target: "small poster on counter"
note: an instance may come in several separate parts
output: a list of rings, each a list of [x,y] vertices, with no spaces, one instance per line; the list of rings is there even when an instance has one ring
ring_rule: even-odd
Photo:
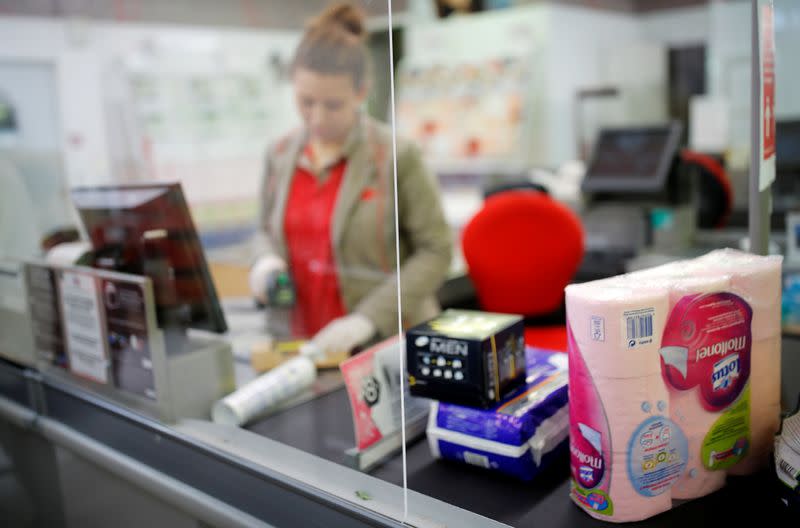
[[[149,283],[140,277],[89,269],[64,269],[36,263],[27,263],[25,270],[26,287],[37,359],[46,365],[63,369],[79,377],[110,386],[151,400],[157,400],[156,380],[154,369],[152,340],[155,327],[155,312]]]
[[[364,450],[390,435],[399,432],[403,426],[401,407],[401,390],[405,390],[405,414],[407,423],[420,416],[427,416],[430,400],[411,396],[406,388],[401,388],[401,353],[404,349],[404,342],[397,337],[393,337],[377,344],[342,363],[340,367],[346,386],[352,409],[356,440],[356,444],[359,450]]]
[[[55,273],[48,267],[36,265],[27,265],[26,270],[26,287],[28,294],[28,303],[33,333],[36,357],[48,364],[67,369],[68,361],[63,335],[62,321],[57,296]]]
[[[63,316],[64,331],[70,371],[79,376],[106,384],[109,380],[108,360],[104,339],[103,325],[101,321],[97,281],[91,274],[74,271],[63,271],[60,275],[58,282],[61,309]]]
[[[121,280],[101,279],[103,304],[105,309],[108,339],[110,350],[112,378],[116,387],[151,399],[156,399],[155,384],[146,316],[145,295],[142,285]]]

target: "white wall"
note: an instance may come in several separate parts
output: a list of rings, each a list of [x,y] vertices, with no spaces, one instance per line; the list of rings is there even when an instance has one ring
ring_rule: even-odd
[[[57,92],[57,105],[61,113],[58,137],[64,156],[65,169],[72,184],[80,184],[101,179],[111,171],[109,167],[102,109],[100,104],[98,58],[96,49],[92,46],[79,46],[70,41],[64,21],[42,19],[6,18],[0,20],[0,33],[3,37],[3,44],[0,48],[0,61],[41,62],[53,66],[56,72]]]
[[[713,2],[707,7],[689,8],[639,16],[556,5],[541,5],[425,24],[414,24],[407,28],[406,54],[412,60],[456,60],[490,53],[519,52],[520,45],[544,52],[531,89],[533,117],[543,122],[534,132],[532,149],[548,151],[534,157],[543,164],[554,165],[574,156],[573,103],[575,89],[613,80],[619,72],[632,75],[642,74],[641,65],[624,69],[625,60],[619,51],[632,42],[672,45],[690,44],[705,40],[709,47],[709,93],[730,98],[732,106],[732,138],[740,143],[748,141],[750,8],[747,2]],[[30,61],[53,65],[57,81],[57,106],[61,115],[57,135],[70,185],[107,182],[113,171],[109,138],[107,108],[101,103],[106,98],[104,79],[113,61],[153,45],[172,47],[184,45],[226,50],[234,57],[241,55],[245,61],[256,60],[273,47],[291,46],[298,34],[286,32],[222,31],[151,25],[122,25],[73,20],[14,17],[0,17],[0,61]],[[796,0],[775,0],[777,52],[777,111],[779,117],[800,116],[800,69],[794,53],[800,48],[800,2]]]
[[[12,106],[16,116],[17,126],[15,132],[6,134],[0,133],[0,147],[23,148],[40,152],[45,151],[51,152],[60,150],[59,134],[54,126],[60,119],[57,106],[55,74],[53,67],[45,63],[33,63],[14,61],[8,62],[0,61],[0,96]]]
[[[711,76],[713,92],[724,93],[734,90],[730,84],[736,80],[731,73],[732,69],[738,69],[738,64],[750,62],[750,32],[751,16],[750,5],[745,3],[713,4],[711,11],[712,32],[709,46],[712,53]],[[795,0],[775,0],[776,76],[776,113],[779,118],[800,116],[800,63],[797,59],[797,53],[800,48],[800,3]],[[738,97],[749,98],[749,85],[746,93],[737,93]]]
[[[575,124],[575,92],[580,89],[612,86],[620,89],[620,96],[611,99],[595,100],[582,106],[584,117],[584,129],[593,125],[614,125],[652,122],[663,118],[665,109],[658,87],[663,84],[666,72],[662,47],[643,38],[639,21],[634,15],[574,7],[552,5],[549,26],[547,53],[548,60],[547,97],[549,116],[536,139],[545,138],[549,143],[547,165],[556,166],[578,156]]]
[[[667,60],[666,48],[706,43],[708,52],[708,86],[710,95],[724,97],[730,102],[731,128],[730,136],[736,151],[749,144],[750,2],[713,2],[706,6],[689,7],[642,15],[610,12],[553,4],[468,17],[458,20],[426,24],[424,39],[415,39],[420,32],[411,27],[408,32],[407,56],[419,61],[483,54],[514,44],[514,34],[500,28],[514,17],[519,25],[535,28],[538,49],[544,50],[543,63],[535,67],[542,77],[532,85],[532,159],[545,166],[557,164],[575,156],[574,92],[578,88],[608,84],[627,85],[626,101],[597,102],[596,120],[609,123],[610,116],[637,114],[641,121],[655,120],[667,110],[653,105],[666,104]],[[793,55],[800,49],[800,0],[775,0],[777,61],[777,113],[779,118],[800,116],[800,64]],[[462,28],[458,39],[441,37],[451,26],[454,33],[458,26]],[[744,164],[746,156],[738,155]]]
[[[708,45],[710,94],[726,98],[730,103],[731,130],[730,134],[734,149],[741,152],[739,164],[746,165],[750,139],[749,117],[750,111],[751,7],[749,3],[713,3],[710,8],[710,35]],[[796,0],[775,0],[776,62],[776,114],[779,119],[800,117],[800,63],[797,59],[797,52],[800,48],[800,3]]]
[[[696,6],[646,14],[639,17],[639,23],[643,37],[651,41],[656,41],[674,47],[704,43],[708,40],[710,29],[710,15],[708,6]]]
[[[61,114],[58,136],[63,154],[65,169],[70,185],[94,184],[110,181],[113,171],[108,126],[109,118],[105,104],[106,77],[114,64],[142,51],[162,48],[171,50],[183,46],[202,52],[221,52],[233,60],[262,60],[270,49],[291,47],[297,40],[297,32],[263,32],[195,29],[156,25],[128,25],[74,20],[14,17],[0,17],[0,34],[2,38],[0,61],[40,62],[54,66],[57,82],[57,104]]]
[[[523,128],[533,120],[544,119],[537,114],[543,113],[541,101],[546,99],[545,47],[548,40],[548,6],[539,5],[506,10],[500,10],[477,15],[453,16],[443,21],[418,18],[406,28],[404,38],[404,68],[424,68],[441,65],[449,67],[465,64],[481,64],[495,59],[512,57],[524,60],[531,70],[527,73],[532,80],[529,91],[526,86],[524,97],[529,100],[523,105],[527,114],[524,118]],[[523,163],[528,159],[540,159],[543,151],[543,142],[524,141],[513,154],[506,156],[499,162],[503,165]],[[440,168],[451,168],[459,162],[448,159],[430,159],[431,164]],[[401,85],[399,93],[403,96]]]
[[[611,83],[627,85],[626,102],[618,102],[615,111],[633,119],[636,112],[631,113],[631,103],[644,97],[646,112],[638,112],[647,121],[664,115],[651,86],[663,84],[666,68],[659,47],[647,47],[635,15],[551,4],[542,4],[508,10],[451,18],[446,20],[414,24],[406,29],[405,50],[407,63],[419,66],[477,61],[483,58],[507,55],[530,57],[532,74],[526,120],[529,126],[521,148],[526,160],[540,166],[555,167],[576,156],[574,105],[576,89]]]
[[[531,50],[544,45],[548,7],[542,6],[531,6],[471,15],[453,16],[441,21],[416,22],[407,27],[404,42],[404,51],[406,60],[420,66],[434,65],[449,61],[456,62],[474,62],[499,56],[517,56],[527,54]]]

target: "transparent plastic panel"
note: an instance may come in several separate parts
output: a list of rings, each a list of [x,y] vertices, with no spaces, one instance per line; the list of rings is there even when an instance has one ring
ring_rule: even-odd
[[[402,456],[402,346],[399,333],[397,262],[404,264],[409,253],[405,239],[398,244],[391,117],[390,17],[388,4],[357,0],[352,2],[240,2],[223,7],[174,1],[167,10],[145,1],[137,6],[65,6],[63,18],[0,17],[3,45],[0,61],[0,258],[33,261],[0,278],[15,294],[13,303],[3,294],[2,325],[21,328],[24,336],[1,340],[0,355],[8,359],[24,349],[27,364],[40,369],[48,382],[110,402],[111,407],[146,423],[158,422],[186,442],[230,457],[227,468],[243,466],[262,482],[276,482],[312,503],[325,505],[334,517],[299,521],[333,526],[349,516],[395,524],[405,517]],[[277,526],[285,522],[280,495],[265,494],[258,505]],[[423,184],[430,179],[417,152],[401,162]],[[424,237],[423,218],[401,222],[401,231],[412,228]],[[250,500],[259,488],[219,499]],[[403,204],[416,199],[414,188],[403,188]],[[42,239],[57,227],[64,233],[42,246]]]
[[[767,465],[770,439],[779,422],[781,260],[714,251],[721,248],[747,249],[751,162],[767,161],[773,116],[776,176],[767,221],[770,253],[789,255],[784,245],[786,213],[796,211],[796,174],[788,139],[798,115],[791,50],[796,39],[797,9],[793,2],[776,0],[772,17],[758,1],[761,27],[774,29],[774,39],[761,36],[761,56],[768,75],[774,54],[775,91],[765,87],[764,146],[751,155],[752,91],[752,2],[712,2],[678,6],[676,2],[419,2],[409,11],[396,64],[397,151],[415,146],[432,173],[437,204],[417,212],[418,201],[399,205],[398,220],[426,216],[426,242],[449,239],[452,255],[448,266],[430,265],[431,274],[400,275],[406,325],[406,377],[411,399],[431,399],[425,441],[407,445],[408,493],[421,492],[452,506],[510,526],[593,525],[595,519],[620,522],[659,518],[688,523],[717,500],[745,500],[745,489],[760,489],[759,479],[776,480]],[[724,363],[704,364],[700,341],[707,329],[696,310],[727,299],[731,305],[713,305],[738,321],[724,331],[750,336],[753,346],[724,360],[752,359],[752,372],[737,371],[735,383],[720,371]],[[435,295],[440,313],[429,315],[412,306],[419,292]],[[706,406],[713,381],[729,398]],[[685,386],[661,373],[686,365]],[[724,255],[736,262],[727,272],[719,268]],[[728,474],[747,484],[723,487]],[[407,437],[415,437],[414,423],[406,422]],[[778,494],[759,496],[765,506]],[[756,283],[759,295],[743,293]],[[398,171],[398,186],[409,179]]]

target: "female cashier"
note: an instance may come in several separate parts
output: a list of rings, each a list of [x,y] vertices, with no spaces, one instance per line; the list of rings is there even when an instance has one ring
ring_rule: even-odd
[[[331,7],[310,23],[296,51],[291,67],[294,91],[303,126],[269,148],[262,188],[258,260],[250,271],[250,285],[253,295],[264,303],[267,283],[276,272],[288,270],[296,288],[296,301],[291,320],[293,335],[309,337],[320,353],[350,351],[373,340],[394,335],[398,332],[395,209],[391,130],[367,116],[361,109],[368,93],[369,60],[362,12],[347,3]],[[404,325],[413,325],[435,316],[439,310],[434,295],[446,275],[451,259],[451,233],[443,215],[436,183],[422,162],[420,152],[412,144],[397,144],[397,183],[401,294]]]

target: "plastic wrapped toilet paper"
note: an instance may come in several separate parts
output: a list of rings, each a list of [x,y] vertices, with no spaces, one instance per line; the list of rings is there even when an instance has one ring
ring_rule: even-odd
[[[751,355],[751,399],[755,402],[753,413],[760,406],[767,408],[780,403],[781,377],[781,337],[777,337],[761,340],[754,340]]]
[[[616,522],[640,520],[670,508],[672,501],[702,497],[723,487],[728,474],[744,474],[762,467],[769,454],[778,425],[780,374],[780,258],[756,256],[725,249],[694,260],[673,263],[596,282],[569,286],[566,291],[570,369],[570,447],[572,478],[571,498],[595,518]]]
[[[768,463],[773,446],[775,436],[780,427],[780,420],[781,408],[779,403],[768,406],[759,405],[752,413],[750,419],[750,428],[751,432],[750,443],[750,449],[742,462],[730,468],[729,474],[737,476],[752,474],[764,468]]]
[[[620,453],[614,453],[612,459],[612,467],[621,468],[626,468],[626,471],[612,471],[611,477],[610,492],[614,500],[615,514],[612,520],[625,522],[641,520],[671,509],[671,496],[668,490],[670,479],[664,479],[661,484],[666,487],[667,491],[656,494],[652,496],[642,494],[640,489],[635,489],[630,477],[630,473],[628,469],[630,464],[641,464],[641,460],[632,460],[627,451]]]
[[[726,480],[726,471],[709,471],[703,466],[699,457],[690,457],[691,463],[688,464],[683,476],[678,480],[672,490],[672,498],[678,500],[689,499],[693,499],[705,496],[724,487]],[[699,445],[703,439],[689,438],[690,445]]]
[[[758,341],[781,336],[781,317],[782,317],[780,300],[773,304],[763,306],[753,305],[753,321],[752,325],[753,339]]]
[[[745,299],[753,309],[753,325],[752,330],[754,340],[760,340],[780,335],[782,279],[781,271],[782,257],[778,256],[762,257],[728,249],[714,251],[696,260],[704,268],[732,274],[731,290]]]
[[[658,354],[659,342],[657,338],[663,331],[667,315],[669,300],[668,290],[664,288],[645,288],[620,287],[610,283],[599,282],[568,286],[566,290],[568,325],[578,349],[593,376],[601,378],[631,378],[658,374],[661,368]]]
[[[615,522],[636,522],[657,515],[671,509],[672,504],[670,493],[666,492],[653,496],[644,496],[633,487],[627,471],[612,471],[610,476],[609,493],[613,498],[614,513],[610,515],[603,511],[592,508],[586,508],[587,512],[593,517],[601,520]],[[615,468],[626,468],[630,462],[627,452],[612,454],[611,466]]]
[[[714,251],[697,259],[698,263],[720,271],[733,274],[733,288],[749,302],[754,305],[764,306],[774,304],[781,297],[781,276],[782,256],[760,256],[729,249]]]
[[[704,465],[702,456],[703,446],[708,432],[720,418],[720,413],[709,412],[703,408],[700,402],[698,388],[682,391],[671,388],[669,392],[670,396],[671,417],[682,429],[687,438],[688,452],[686,470],[676,483],[672,491],[672,498],[677,499],[692,499],[706,495],[721,488],[725,484],[726,475],[724,471],[710,470]]]
[[[750,444],[749,451],[744,460],[729,470],[731,475],[746,475],[754,473],[766,466],[780,422],[781,352],[781,337],[774,337],[769,339],[754,341],[751,354],[750,399]]]
[[[696,276],[684,276],[673,280],[669,288],[670,292],[670,310],[672,310],[683,297],[696,295],[700,295],[727,291],[731,288],[732,278],[729,274],[717,276]]]
[[[669,417],[668,394],[662,376],[658,374],[637,378],[617,379],[592,376],[570,330],[568,330],[568,342],[570,382],[570,401],[576,404],[570,406],[570,454],[572,477],[571,498],[593,516],[600,519],[616,522],[641,520],[671,508],[670,488],[683,472],[688,454],[687,441],[680,429]]]
[[[582,384],[593,384],[605,408],[614,411],[607,413],[610,446],[611,452],[625,452],[632,436],[643,420],[654,415],[669,416],[669,396],[666,386],[660,373],[645,377],[621,379],[612,378],[586,377],[578,373],[570,379],[573,383]]]
[[[688,441],[688,452],[687,469],[674,486],[672,493],[673,499],[691,499],[706,495],[723,487],[726,476],[724,471],[710,470],[702,463],[701,453],[706,434],[720,418],[720,412],[710,412],[703,407],[699,387],[694,387],[682,391],[671,386],[669,390],[670,414],[673,420],[683,429]],[[675,279],[670,290],[670,319],[674,310],[685,304],[686,300],[698,298],[702,296],[728,291],[731,285],[731,277],[727,275],[690,275]],[[693,268],[695,274],[700,270]],[[687,350],[687,354],[691,354],[691,350]]]
[[[312,359],[303,356],[291,359],[249,383],[216,403],[212,409],[212,418],[214,422],[229,425],[242,425],[304,391],[311,386],[316,378],[316,368]]]

